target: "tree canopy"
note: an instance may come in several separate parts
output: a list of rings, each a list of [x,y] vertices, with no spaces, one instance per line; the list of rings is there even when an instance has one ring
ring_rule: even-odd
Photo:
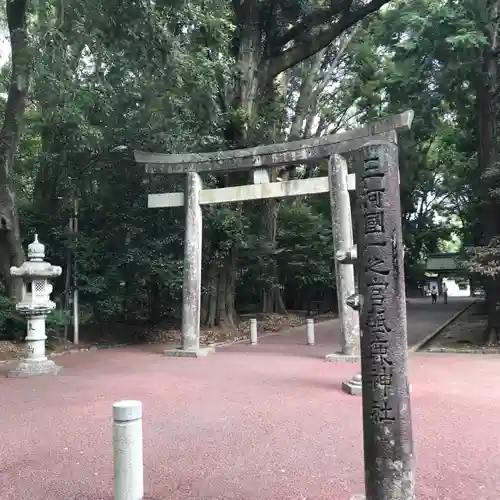
[[[366,123],[411,108],[416,113],[412,131],[400,138],[401,193],[406,254],[406,276],[409,292],[422,281],[425,258],[431,253],[456,248],[466,256],[468,269],[486,284],[489,319],[486,340],[498,340],[500,321],[497,304],[500,299],[500,196],[497,136],[498,94],[498,31],[500,0],[280,0],[266,3],[258,0],[198,0],[107,2],[92,0],[8,0],[3,6],[3,28],[9,36],[10,57],[1,71],[2,127],[0,131],[0,268],[4,307],[20,293],[17,282],[10,277],[9,268],[24,261],[24,249],[35,231],[48,246],[50,261],[63,265],[64,273],[54,289],[67,302],[74,277],[80,290],[84,320],[90,323],[123,322],[156,322],[180,315],[184,226],[183,209],[147,210],[147,193],[182,190],[182,176],[149,176],[133,160],[132,149],[171,153],[214,151],[318,136]],[[232,327],[249,307],[269,313],[304,308],[312,300],[333,300],[335,287],[329,201],[325,196],[204,207],[202,323]],[[326,164],[270,171],[271,180],[324,175]],[[247,182],[240,174],[204,176],[204,185],[219,187]],[[67,226],[78,203],[78,239]],[[9,312],[4,312],[0,324],[7,336]]]

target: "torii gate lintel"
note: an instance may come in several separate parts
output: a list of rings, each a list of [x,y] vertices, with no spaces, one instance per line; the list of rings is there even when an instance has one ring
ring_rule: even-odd
[[[202,237],[202,204],[302,195],[330,191],[336,270],[343,341],[341,360],[361,360],[361,372],[353,380],[362,395],[366,498],[401,498],[415,500],[414,485],[415,470],[410,405],[403,254],[397,137],[397,132],[410,129],[414,112],[407,111],[378,123],[325,138],[232,151],[183,155],[170,155],[136,152],[136,161],[146,164],[148,173],[186,173],[186,187],[184,193],[153,194],[148,199],[151,208],[185,205],[186,217],[182,333],[182,348],[166,351],[166,355],[200,357],[212,351],[199,346]],[[297,180],[286,183],[270,182],[262,170],[268,167],[319,160],[329,157],[329,178]],[[199,173],[204,171],[221,172],[234,170],[257,170],[253,185],[203,191]],[[356,194],[356,238],[353,237],[349,191],[354,181]],[[355,177],[349,177],[344,154],[358,150],[354,157]],[[358,268],[359,291],[355,290],[353,260]],[[360,352],[360,328],[363,333]]]

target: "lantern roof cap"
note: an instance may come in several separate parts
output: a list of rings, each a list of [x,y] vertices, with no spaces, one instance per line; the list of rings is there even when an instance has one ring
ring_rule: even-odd
[[[45,246],[38,240],[38,236],[39,235],[35,234],[33,242],[28,245],[28,259],[31,261],[42,261],[45,256]]]
[[[12,266],[10,269],[10,274],[21,278],[25,281],[30,281],[38,279],[52,279],[61,275],[62,273],[62,268],[58,266],[54,266],[44,260],[45,252],[45,246],[38,239],[38,235],[35,234],[33,242],[28,245],[28,258],[20,267]]]

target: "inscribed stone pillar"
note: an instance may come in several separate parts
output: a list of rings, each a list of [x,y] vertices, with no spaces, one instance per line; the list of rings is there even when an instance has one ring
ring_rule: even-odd
[[[356,175],[356,190],[359,220],[357,225],[358,259],[360,302],[362,389],[365,476],[365,491],[367,500],[414,500],[414,460],[408,373],[407,335],[399,179],[397,146],[391,142],[373,141],[363,147],[363,161]]]
[[[329,162],[329,175],[333,241],[334,239],[335,263],[336,283],[342,340],[342,353],[338,354],[330,354],[325,357],[329,361],[359,361],[360,340],[359,319],[359,313],[347,306],[347,299],[356,292],[354,266],[347,258],[354,249],[353,233],[350,200],[348,188],[348,167],[345,158],[340,155],[332,155]]]
[[[182,348],[164,351],[167,356],[182,356],[197,357],[205,355],[214,350],[210,348],[200,349],[200,320],[201,298],[201,274],[202,252],[202,214],[200,204],[200,193],[202,189],[202,183],[199,174],[195,172],[188,172],[186,176],[185,203],[185,219],[186,223],[185,232],[184,255],[183,295],[182,312]]]

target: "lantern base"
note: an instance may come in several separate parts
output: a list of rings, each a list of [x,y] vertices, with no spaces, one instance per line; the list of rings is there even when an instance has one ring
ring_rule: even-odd
[[[7,376],[12,377],[25,378],[34,376],[49,375],[57,375],[62,367],[56,364],[53,360],[46,359],[41,361],[28,361],[24,360],[20,361],[16,367],[8,372]]]

